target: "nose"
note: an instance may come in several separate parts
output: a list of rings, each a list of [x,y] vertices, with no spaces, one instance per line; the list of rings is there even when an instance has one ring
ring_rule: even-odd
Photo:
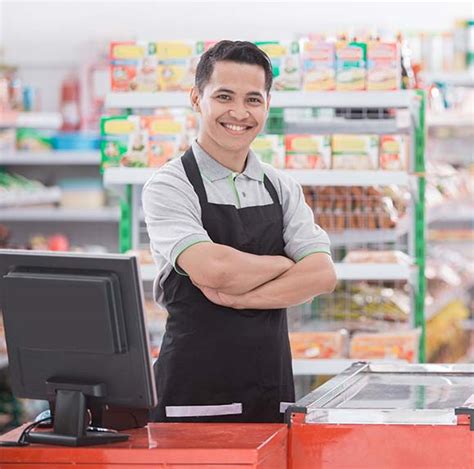
[[[240,104],[235,104],[232,109],[229,110],[229,115],[234,119],[239,120],[243,120],[247,119],[250,115],[249,111],[244,106]]]

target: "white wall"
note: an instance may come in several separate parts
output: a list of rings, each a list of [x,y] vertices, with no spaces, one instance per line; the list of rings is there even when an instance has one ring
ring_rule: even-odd
[[[87,53],[98,48],[97,43],[105,44],[109,41],[133,38],[216,39],[220,38],[261,40],[291,38],[297,34],[315,31],[340,31],[351,27],[374,26],[395,30],[449,30],[457,18],[473,17],[472,2],[353,2],[232,2],[228,1],[210,2],[116,1],[40,1],[4,0],[0,29],[3,33],[6,61],[20,65],[23,79],[39,83],[43,89],[46,83],[50,83],[50,87],[43,92],[45,107],[56,106],[52,92],[68,69],[76,66]]]

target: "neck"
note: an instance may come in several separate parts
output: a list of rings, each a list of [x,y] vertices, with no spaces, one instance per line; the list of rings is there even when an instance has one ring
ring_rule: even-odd
[[[249,149],[248,148],[241,150],[233,150],[225,149],[216,142],[211,139],[201,138],[203,137],[198,135],[197,142],[201,147],[207,153],[215,160],[219,162],[223,166],[237,173],[242,173],[244,170]]]

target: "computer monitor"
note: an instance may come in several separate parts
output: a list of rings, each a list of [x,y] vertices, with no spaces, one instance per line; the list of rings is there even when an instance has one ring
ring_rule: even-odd
[[[52,410],[54,426],[52,431],[37,431],[29,433],[28,442],[77,446],[93,445],[125,440],[127,436],[119,433],[87,431],[92,414],[98,415],[110,405],[121,409],[149,409],[155,406],[157,401],[144,311],[142,286],[136,257],[116,254],[104,255],[13,250],[0,250],[0,304],[3,314],[12,390],[17,397],[48,400]]]

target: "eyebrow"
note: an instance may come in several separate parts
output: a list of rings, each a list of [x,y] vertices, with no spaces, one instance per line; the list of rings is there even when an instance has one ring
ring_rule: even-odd
[[[234,95],[236,94],[234,91],[226,88],[218,88],[213,94],[217,93],[221,93],[223,92]],[[252,91],[245,94],[248,96],[257,96],[263,99],[263,94],[257,91]]]

